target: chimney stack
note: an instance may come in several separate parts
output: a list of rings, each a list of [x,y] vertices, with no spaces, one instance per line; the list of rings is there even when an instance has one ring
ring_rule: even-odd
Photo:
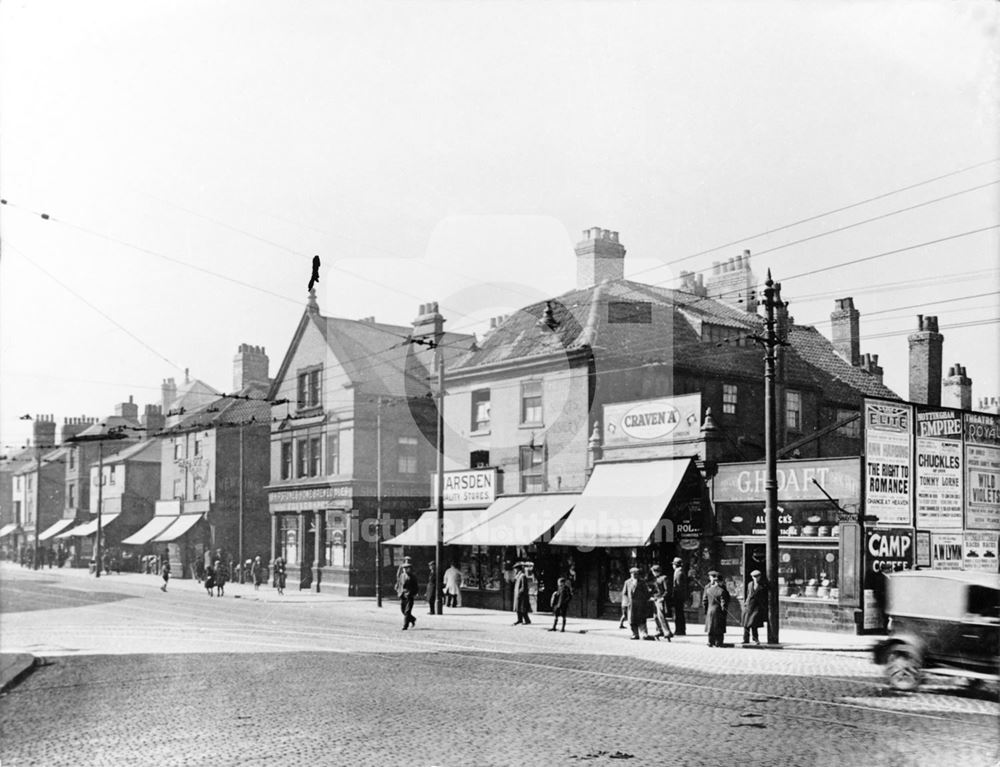
[[[149,404],[144,407],[144,412],[140,420],[141,425],[145,430],[145,437],[150,438],[165,428],[165,419],[161,406]]]
[[[134,402],[131,394],[127,403],[120,403],[115,406],[114,413],[117,416],[137,420],[138,418],[138,407]]]
[[[89,418],[85,416],[75,417],[64,418],[64,422],[60,430],[60,444],[64,444],[71,438],[76,436],[98,420],[95,418]]]
[[[707,296],[713,298],[749,313],[757,314],[756,280],[750,266],[751,252],[745,249],[742,254],[723,262],[713,262],[713,267],[704,284]]]
[[[963,410],[972,410],[972,380],[966,376],[966,368],[959,364],[949,367],[948,375],[943,382],[942,405]]]
[[[704,282],[704,278],[702,274],[685,271],[680,271],[681,286],[680,290],[694,295],[700,297],[707,297],[707,292]]]
[[[33,421],[33,442],[36,447],[41,447],[46,448],[55,446],[55,441],[56,423],[52,414],[36,414]]]
[[[575,246],[577,269],[577,288],[582,289],[596,285],[606,280],[619,280],[624,278],[624,259],[626,251],[619,241],[619,232],[596,227],[583,230],[583,240]]]
[[[879,355],[866,353],[861,356],[859,367],[875,377],[879,383],[884,383],[883,375],[885,370],[878,364]]]
[[[831,314],[832,340],[835,350],[853,366],[857,367],[860,363],[860,343],[859,324],[860,312],[855,309],[852,296],[835,300],[835,309]]]
[[[443,332],[443,325],[445,321],[439,311],[437,302],[431,302],[426,304],[421,304],[418,311],[418,316],[412,321],[413,329],[412,336],[414,340],[432,341],[439,340]]]
[[[941,405],[942,357],[943,335],[938,333],[938,317],[918,315],[918,331],[908,336],[909,348],[909,401],[937,407]]]
[[[161,406],[164,416],[168,413],[172,404],[177,399],[177,386],[173,377],[164,380],[161,386]]]
[[[239,344],[238,353],[234,358],[233,379],[233,392],[239,392],[251,385],[267,388],[270,384],[269,371],[269,359],[264,347],[247,344]]]

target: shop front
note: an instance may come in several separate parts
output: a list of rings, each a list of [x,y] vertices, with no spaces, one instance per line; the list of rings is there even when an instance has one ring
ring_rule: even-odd
[[[859,458],[778,461],[777,470],[778,573],[777,578],[781,626],[856,631],[859,627],[861,552],[860,529],[857,520],[861,497],[861,463]],[[753,569],[766,570],[765,463],[721,464],[711,483],[716,522],[717,570],[733,597],[730,607],[730,623],[738,623],[744,589]]]
[[[671,572],[674,557],[683,558],[690,585],[686,613],[694,620],[700,603],[700,584],[711,553],[711,521],[702,478],[693,458],[684,457],[599,462],[570,514],[551,540],[552,548],[558,550],[565,569],[572,568],[580,598],[575,608],[581,616],[617,618],[621,615],[621,591],[631,567],[638,566],[647,577],[652,564],[658,564],[667,572]]]
[[[325,586],[351,593],[352,585],[351,570],[356,554],[352,543],[361,536],[354,535],[353,490],[350,484],[288,489],[270,489],[268,500],[271,517],[271,549],[268,566],[279,556],[284,560],[286,571],[286,587],[290,590],[320,590]]]

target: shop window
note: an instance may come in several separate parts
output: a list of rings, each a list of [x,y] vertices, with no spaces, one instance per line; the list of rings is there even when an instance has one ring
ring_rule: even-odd
[[[736,414],[737,410],[738,392],[738,386],[731,384],[723,384],[723,414]]]
[[[326,530],[325,549],[325,560],[328,565],[338,567],[342,567],[346,566],[346,539],[345,530],[341,527],[332,527],[328,525]]]
[[[301,478],[307,476],[308,466],[308,439],[299,439],[296,444],[297,462],[297,466],[296,477]]]
[[[469,464],[470,468],[486,468],[490,466],[490,452],[487,450],[477,450],[471,452]]]
[[[802,408],[801,393],[795,390],[786,390],[785,396],[786,428],[793,431],[801,431],[802,427]]]
[[[416,474],[418,469],[417,453],[418,441],[416,437],[399,437],[397,443],[398,474]]]
[[[464,588],[494,591],[499,591],[505,579],[502,555],[502,550],[495,547],[470,547],[469,553],[463,555],[462,560],[459,566],[462,573]]]
[[[542,381],[528,381],[521,384],[521,399],[520,424],[542,424]]]
[[[860,429],[861,419],[858,411],[842,409],[838,409],[836,413],[836,420],[838,423],[852,417],[850,421],[839,426],[835,431],[838,435],[850,438],[860,438]]]
[[[321,473],[321,462],[322,458],[321,449],[321,441],[319,437],[310,439],[309,444],[309,476],[319,476]]]
[[[791,546],[783,544],[780,551],[779,560],[778,594],[782,597],[789,597],[815,599],[839,599],[839,590],[837,580],[839,569],[839,553],[837,547],[805,546]]]
[[[340,473],[340,466],[339,433],[334,432],[327,435],[327,474],[331,475]]]
[[[491,402],[489,389],[472,391],[471,420],[470,427],[472,431],[487,431],[490,427],[490,416]]]
[[[281,443],[281,479],[286,480],[291,478],[292,474],[292,441],[286,441]]]
[[[526,445],[520,447],[519,467],[520,489],[522,493],[529,493],[544,492],[544,453],[543,446]]]

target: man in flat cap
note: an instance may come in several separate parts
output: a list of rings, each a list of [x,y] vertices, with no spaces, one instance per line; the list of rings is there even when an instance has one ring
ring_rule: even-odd
[[[741,623],[743,627],[743,645],[748,645],[752,637],[754,645],[760,645],[758,630],[766,622],[768,609],[768,588],[760,570],[756,569],[750,573],[752,579],[746,584],[741,619]]]
[[[650,567],[653,580],[653,597],[654,617],[657,629],[657,638],[663,637],[670,641],[673,636],[667,617],[670,580],[662,571],[661,565],[655,564]]]
[[[705,630],[708,635],[708,647],[722,647],[726,626],[726,612],[730,600],[730,596],[724,584],[719,581],[719,573],[715,570],[708,572],[709,584],[704,588],[702,603],[706,613],[705,624]]]
[[[412,563],[407,558],[400,567],[399,590],[401,612],[404,618],[404,624],[401,630],[407,630],[411,625],[415,625],[416,619],[412,614],[414,601],[419,591],[419,585],[416,577],[413,573]]]
[[[630,577],[625,583],[623,589],[623,597],[627,597],[629,604],[629,621],[632,634],[631,639],[635,640],[644,639],[654,639],[648,635],[646,622],[650,599],[648,590],[644,579],[640,577],[641,569],[633,566],[630,570]]]
[[[689,597],[688,584],[688,578],[683,559],[676,556],[673,560],[673,572],[670,596],[670,604],[673,609],[675,636],[682,636],[686,635],[686,625],[685,608]]]

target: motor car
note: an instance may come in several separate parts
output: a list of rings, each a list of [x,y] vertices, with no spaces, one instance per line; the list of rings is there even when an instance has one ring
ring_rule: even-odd
[[[886,612],[889,617],[889,636],[874,646],[874,661],[885,666],[887,682],[893,689],[908,691],[916,690],[928,674],[966,678],[973,684],[1000,681],[1000,575],[986,572],[929,570],[925,571],[905,571],[887,574]]]

